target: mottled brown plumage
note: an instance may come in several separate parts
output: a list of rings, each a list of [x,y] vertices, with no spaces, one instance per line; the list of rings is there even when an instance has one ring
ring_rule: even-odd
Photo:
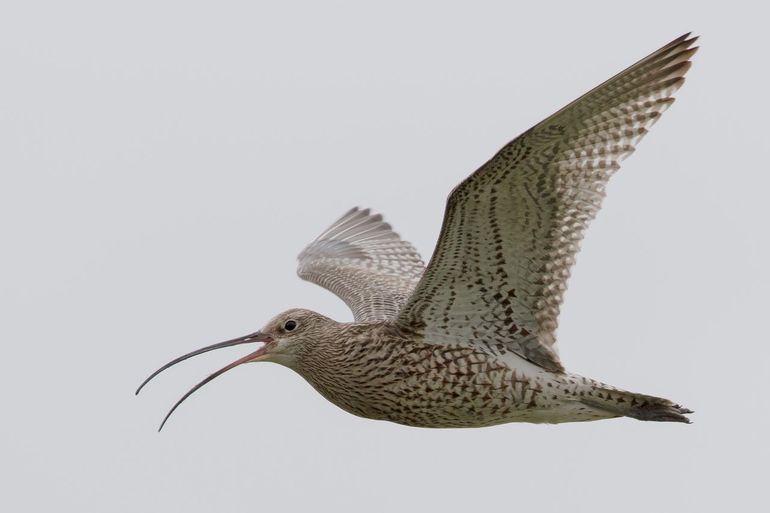
[[[342,298],[354,313],[355,323],[339,323],[309,310],[293,309],[276,317],[257,333],[186,354],[156,371],[144,384],[164,369],[196,354],[231,345],[262,341],[264,346],[212,375],[188,392],[169,413],[203,384],[243,362],[274,361],[295,370],[331,402],[358,416],[426,427],[476,427],[516,421],[557,423],[627,416],[643,420],[688,422],[687,410],[665,399],[622,391],[565,371],[555,347],[557,320],[564,290],[585,229],[599,210],[607,180],[673,100],[672,94],[680,87],[697,47],[692,47],[696,38],[680,37],[557,112],[517,138],[453,190],[448,201],[440,237],[430,263],[426,268],[416,250],[369,210],[351,209],[299,254],[298,276],[327,288]]]

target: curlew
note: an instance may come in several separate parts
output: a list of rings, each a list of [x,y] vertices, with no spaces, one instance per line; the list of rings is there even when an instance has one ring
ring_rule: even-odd
[[[271,361],[295,370],[328,400],[354,415],[422,427],[479,427],[511,422],[556,423],[626,417],[652,421],[688,422],[689,410],[666,399],[625,391],[565,370],[555,346],[558,314],[570,271],[585,230],[599,209],[607,182],[651,126],[674,101],[673,93],[681,86],[697,47],[686,33],[584,95],[514,139],[450,193],[437,246],[427,267],[411,244],[401,239],[378,215],[354,207],[300,253],[298,275],[335,293],[351,308],[355,322],[338,322],[306,309],[293,309],[277,315],[258,332],[187,353],[156,370],[136,391],[162,371],[186,359],[219,348],[249,343],[262,343],[256,350],[215,372],[187,392],[170,410],[159,427],[188,396],[216,377],[246,362]]]

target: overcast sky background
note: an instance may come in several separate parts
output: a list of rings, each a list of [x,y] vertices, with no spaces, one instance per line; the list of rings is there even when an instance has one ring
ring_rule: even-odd
[[[17,512],[476,511],[756,511],[766,500],[770,432],[767,313],[769,282],[767,124],[767,15],[758,2],[730,2],[717,9],[704,2],[589,3],[585,2],[379,2],[173,2],[4,2],[0,10],[0,338],[2,345],[0,448],[0,510]],[[676,102],[611,182],[604,208],[585,239],[563,308],[558,339],[567,368],[630,390],[668,397],[695,410],[693,426],[620,420],[553,426],[514,424],[475,430],[426,430],[361,419],[335,408],[290,370],[269,364],[243,366],[208,385],[180,408],[160,435],[155,429],[170,405],[197,380],[252,349],[234,348],[202,356],[163,374],[136,399],[132,391],[150,371],[181,353],[256,330],[275,313],[294,306],[308,307],[344,321],[352,318],[341,300],[295,276],[295,256],[328,224],[353,205],[375,208],[429,259],[450,189],[517,134],[658,47],[690,29],[701,35],[701,49]]]

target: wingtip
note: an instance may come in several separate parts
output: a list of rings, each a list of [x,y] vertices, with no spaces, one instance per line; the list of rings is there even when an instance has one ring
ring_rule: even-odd
[[[687,47],[697,51],[698,47],[692,47],[692,45],[696,43],[700,38],[699,34],[691,37],[688,37],[692,34],[688,32],[684,37],[683,35],[684,39],[683,38],[682,43]]]
[[[673,41],[672,42],[672,43],[688,41],[689,42],[697,40],[700,36],[698,35],[693,35],[693,31],[688,31],[677,38]]]
[[[688,32],[678,37],[662,47],[660,51],[664,51],[663,52],[672,50],[676,48],[685,49],[690,47],[698,40],[700,36],[696,35],[692,37],[692,32]]]

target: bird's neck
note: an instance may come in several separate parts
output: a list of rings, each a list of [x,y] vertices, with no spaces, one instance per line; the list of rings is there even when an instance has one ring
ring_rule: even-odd
[[[358,415],[373,416],[373,412],[363,411],[368,401],[362,395],[366,389],[378,385],[372,382],[371,371],[373,365],[380,365],[395,356],[394,347],[400,347],[398,332],[386,323],[344,324],[339,323],[324,336],[307,345],[307,351],[299,361],[295,370],[326,398],[346,410]]]
[[[332,320],[319,334],[306,342],[303,346],[302,354],[299,360],[299,371],[303,367],[313,367],[317,365],[327,366],[348,361],[358,348],[368,345],[379,328],[376,324],[364,323],[339,323]]]

